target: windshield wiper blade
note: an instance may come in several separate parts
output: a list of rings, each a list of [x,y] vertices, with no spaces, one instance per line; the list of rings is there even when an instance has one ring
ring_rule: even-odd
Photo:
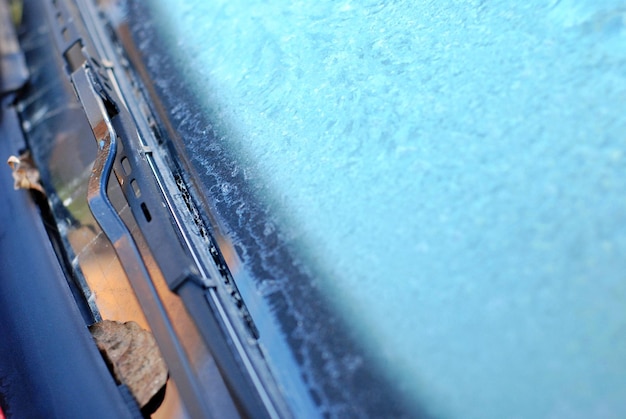
[[[195,417],[208,415],[209,410],[205,403],[200,386],[193,378],[193,369],[185,354],[184,349],[176,337],[176,333],[155,288],[139,251],[131,235],[107,195],[107,187],[117,152],[117,137],[102,99],[94,90],[89,77],[89,68],[82,66],[72,74],[71,78],[80,101],[84,106],[85,112],[98,146],[96,158],[88,184],[88,205],[94,217],[115,248],[119,260],[130,279],[136,295],[142,307],[151,314],[148,319],[152,332],[157,340],[190,414]]]
[[[135,241],[131,232],[108,196],[108,182],[113,174],[116,178],[141,235],[145,239],[151,258],[155,262],[170,290],[178,294],[195,323],[221,374],[237,407],[245,417],[278,417],[274,398],[270,398],[265,387],[267,383],[260,379],[232,325],[215,288],[215,280],[200,273],[196,262],[182,242],[183,233],[176,229],[172,211],[159,188],[159,179],[151,164],[151,154],[155,152],[145,142],[123,98],[109,58],[97,52],[107,41],[91,33],[94,16],[93,6],[85,2],[58,1],[45,3],[50,24],[54,31],[56,44],[66,63],[66,69],[80,103],[87,117],[98,147],[97,156],[89,182],[88,203],[94,218],[113,245],[121,265],[126,273],[188,410],[195,417],[210,417],[210,410],[194,370],[174,328],[151,277],[144,254]],[[82,24],[86,18],[90,25]]]

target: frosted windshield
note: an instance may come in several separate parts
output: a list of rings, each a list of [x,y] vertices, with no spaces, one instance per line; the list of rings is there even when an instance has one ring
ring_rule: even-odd
[[[213,120],[221,139],[239,158],[238,166],[275,217],[266,223],[266,233],[279,229],[286,244],[292,247],[321,274],[315,284],[335,305],[389,377],[436,416],[475,418],[530,417],[619,417],[626,414],[626,208],[626,10],[622,1],[393,1],[151,1],[171,41],[171,49]],[[227,200],[231,184],[216,185]]]

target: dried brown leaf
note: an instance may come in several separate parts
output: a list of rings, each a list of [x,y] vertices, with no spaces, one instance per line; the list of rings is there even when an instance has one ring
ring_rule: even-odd
[[[13,171],[14,185],[14,189],[33,189],[45,194],[45,192],[40,183],[40,174],[31,157],[29,152],[26,152],[18,157],[11,155],[7,162]]]
[[[106,320],[90,326],[90,330],[100,351],[108,362],[117,381],[127,385],[140,407],[144,407],[166,383],[168,374],[166,365],[151,333],[143,329],[136,323],[131,321],[124,323]]]

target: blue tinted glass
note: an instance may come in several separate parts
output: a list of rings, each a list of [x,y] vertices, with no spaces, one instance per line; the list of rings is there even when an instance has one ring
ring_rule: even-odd
[[[186,80],[194,87],[224,144],[238,156],[238,166],[274,217],[265,224],[268,234],[279,228],[284,242],[321,273],[316,282],[390,377],[438,416],[485,418],[520,417],[622,417],[626,412],[626,121],[626,9],[622,0],[490,1],[273,1],[154,1]],[[219,184],[225,200],[233,185]]]

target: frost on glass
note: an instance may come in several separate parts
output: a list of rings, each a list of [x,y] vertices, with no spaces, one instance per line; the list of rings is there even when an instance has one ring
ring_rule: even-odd
[[[506,1],[365,2],[239,1],[151,1],[181,69],[181,77],[193,87],[211,124],[196,124],[185,145],[214,202],[225,202],[238,217],[226,227],[235,238],[235,246],[245,263],[248,244],[236,241],[238,229],[252,228],[259,240],[276,240],[268,249],[287,246],[348,326],[401,391],[437,415],[455,417],[619,417],[626,413],[626,312],[623,308],[626,297],[626,183],[624,179],[626,71],[626,8],[622,1]],[[260,277],[256,290],[267,295],[290,282],[288,277]],[[179,105],[177,119],[188,126],[198,122]],[[260,201],[237,200],[240,188],[249,188]],[[238,156],[233,160],[219,161],[219,149]],[[262,256],[272,272],[272,250]],[[337,372],[328,361],[328,373]]]

